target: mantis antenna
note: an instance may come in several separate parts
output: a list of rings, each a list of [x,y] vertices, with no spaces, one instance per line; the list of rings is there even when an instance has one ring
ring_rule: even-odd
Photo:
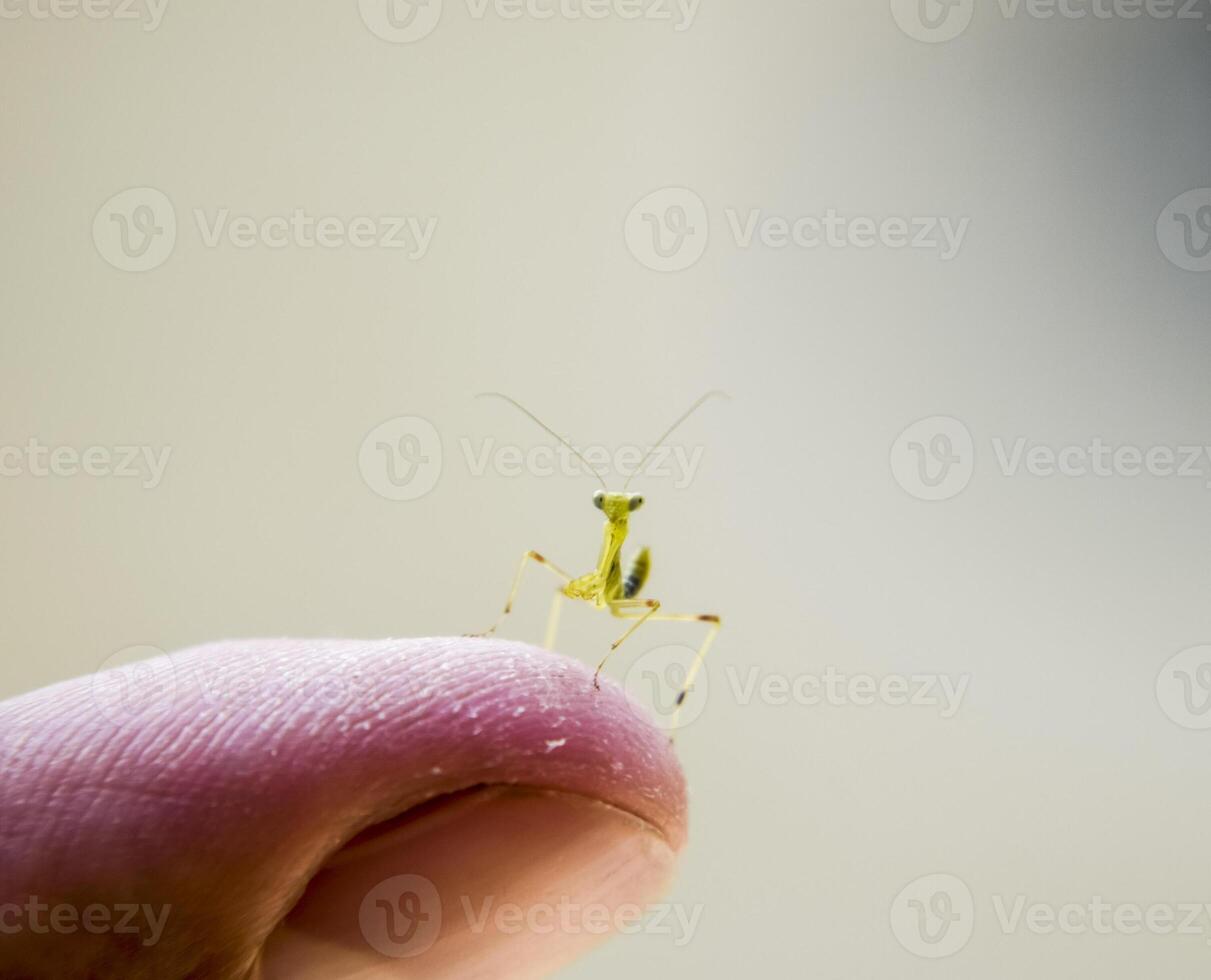
[[[497,392],[485,392],[476,396],[481,398],[490,397],[502,399],[512,405],[574,453],[584,466],[598,481],[604,489],[608,489],[602,476],[570,441],[547,425],[533,413],[510,396]]]
[[[653,455],[665,442],[672,435],[674,431],[705,403],[713,397],[728,398],[727,394],[722,391],[715,390],[708,392],[702,396],[663,433],[644,457],[638,467],[631,473],[623,487],[624,492],[635,477],[641,473]]]

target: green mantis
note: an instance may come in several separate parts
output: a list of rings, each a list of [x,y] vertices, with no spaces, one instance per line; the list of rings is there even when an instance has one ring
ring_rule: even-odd
[[[687,418],[712,397],[726,397],[713,391],[702,396],[668,428],[652,446],[618,493],[609,491],[602,476],[570,442],[510,396],[489,392],[484,397],[495,397],[507,401],[567,447],[603,486],[593,494],[593,504],[605,517],[602,544],[593,571],[574,577],[536,551],[528,551],[521,559],[502,613],[495,624],[480,636],[492,635],[511,611],[528,566],[533,563],[546,569],[560,580],[551,606],[544,646],[554,648],[562,602],[566,599],[583,601],[620,619],[632,622],[612,645],[597,667],[593,683],[598,686],[600,674],[611,654],[646,623],[653,621],[689,621],[709,624],[707,631],[675,701],[678,713],[721,626],[718,615],[664,612],[660,600],[639,597],[650,571],[650,551],[645,547],[632,558],[624,577],[621,553],[628,535],[631,516],[644,505],[642,494],[626,492],[630,483],[644,468],[656,451]]]

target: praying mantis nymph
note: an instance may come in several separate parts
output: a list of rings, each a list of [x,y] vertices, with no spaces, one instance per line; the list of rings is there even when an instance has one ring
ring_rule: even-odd
[[[529,562],[533,562],[547,569],[562,581],[552,601],[544,646],[553,650],[562,602],[566,598],[587,602],[617,618],[634,621],[612,645],[597,667],[593,684],[599,687],[599,676],[610,655],[648,621],[683,621],[708,623],[709,627],[675,701],[674,731],[683,703],[721,626],[720,616],[712,614],[663,613],[660,600],[639,598],[650,571],[650,550],[645,547],[633,557],[624,576],[620,553],[628,534],[630,516],[644,505],[643,495],[626,492],[629,485],[676,429],[712,397],[726,397],[722,392],[712,391],[702,396],[666,430],[647,452],[620,492],[609,491],[601,474],[572,443],[511,397],[493,392],[480,396],[500,398],[510,403],[570,450],[603,487],[592,495],[593,505],[605,515],[604,536],[596,567],[589,573],[574,578],[535,550],[528,551],[521,559],[503,611],[495,624],[478,636],[491,636],[511,611]]]

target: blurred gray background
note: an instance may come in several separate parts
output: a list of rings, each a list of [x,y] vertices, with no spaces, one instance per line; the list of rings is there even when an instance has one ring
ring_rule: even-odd
[[[70,18],[32,0],[13,0],[0,27],[0,469],[0,694],[8,696],[156,649],[249,635],[372,636],[462,633],[490,623],[525,548],[586,572],[599,544],[590,477],[549,473],[534,450],[551,440],[484,390],[509,391],[581,445],[642,448],[703,390],[727,389],[674,437],[693,473],[668,467],[636,482],[649,498],[632,534],[655,549],[651,592],[670,607],[726,619],[678,744],[692,788],[692,840],[671,902],[702,912],[692,937],[647,932],[609,944],[564,976],[905,978],[1193,976],[1207,964],[1211,910],[1182,930],[1179,906],[1208,903],[1211,641],[1211,449],[1211,330],[1211,4],[986,2],[629,2],[501,7],[472,0],[314,4],[166,1]],[[660,713],[697,626],[646,627],[608,668]],[[561,649],[594,663],[618,624],[569,609]],[[540,642],[550,585],[535,573],[505,634]],[[812,698],[836,674],[871,680]]]

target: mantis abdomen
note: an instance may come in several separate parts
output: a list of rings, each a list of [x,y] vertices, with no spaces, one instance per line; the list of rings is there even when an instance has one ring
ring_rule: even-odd
[[[623,593],[624,598],[633,598],[640,593],[648,577],[650,569],[650,552],[649,548],[643,548],[633,559],[629,568],[624,582]]]

